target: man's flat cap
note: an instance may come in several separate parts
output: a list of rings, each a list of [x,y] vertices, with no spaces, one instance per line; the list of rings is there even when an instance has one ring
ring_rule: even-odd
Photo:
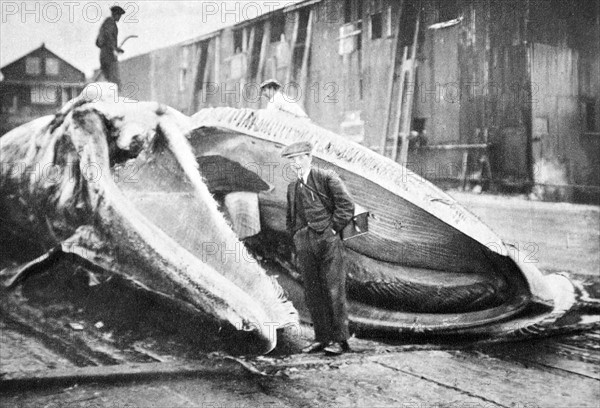
[[[282,86],[280,82],[275,79],[267,79],[260,84],[260,89],[271,86],[272,87],[281,88]]]
[[[313,145],[309,142],[303,141],[301,142],[297,142],[290,145],[284,148],[281,154],[282,157],[289,158],[300,155],[306,154],[310,154],[313,149]]]
[[[115,5],[110,8],[111,13],[117,14],[121,14],[121,15],[126,13],[124,9],[122,7]]]

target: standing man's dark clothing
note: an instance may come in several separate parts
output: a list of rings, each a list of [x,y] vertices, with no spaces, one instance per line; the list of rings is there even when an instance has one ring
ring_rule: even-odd
[[[299,179],[288,186],[287,198],[288,202],[287,219],[287,227],[293,238],[296,254],[297,266],[303,275],[306,301],[314,326],[316,343],[308,347],[306,353],[322,350],[337,354],[348,349],[347,340],[349,338],[346,296],[346,275],[343,265],[343,244],[339,234],[354,215],[354,205],[344,184],[335,172],[311,167],[305,180]],[[303,150],[301,145],[294,149],[295,144],[288,147],[286,151]],[[304,150],[312,149],[312,145],[307,145]]]
[[[102,73],[106,81],[114,83],[119,87],[121,86],[120,75],[119,71],[117,53],[123,52],[118,45],[118,31],[117,22],[125,12],[121,7],[115,6],[111,8],[111,16],[106,18],[101,27],[95,44],[100,48],[100,65]]]

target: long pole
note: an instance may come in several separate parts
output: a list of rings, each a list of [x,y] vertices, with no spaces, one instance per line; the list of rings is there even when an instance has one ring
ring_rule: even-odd
[[[408,137],[411,127],[412,109],[414,92],[414,88],[412,92],[408,92],[407,95],[406,102],[403,108],[402,117],[403,125],[401,131],[401,135],[402,141],[401,146],[400,163],[406,166],[408,153]],[[414,86],[414,80],[416,65],[416,51],[417,47],[420,21],[420,17],[421,9],[418,10],[411,53],[411,66],[408,72],[408,86]]]
[[[397,108],[397,111],[394,122],[394,125],[392,129],[392,147],[391,158],[395,161],[397,156],[397,152],[398,138],[400,130],[401,119],[403,103],[404,93],[404,89],[406,73],[405,67],[407,62],[408,47],[404,47],[402,61],[400,70],[399,85]]]
[[[380,142],[381,150],[381,154],[385,156],[385,152],[388,136],[389,138],[389,128],[392,112],[392,104],[394,85],[394,81],[396,74],[396,62],[399,42],[400,30],[400,24],[399,24],[402,14],[403,1],[401,1],[399,11],[397,18],[398,24],[395,25],[395,31],[393,40],[391,60],[388,82],[389,86],[387,104],[386,103],[387,110],[384,125]]]
[[[312,32],[312,28],[315,10],[311,8],[309,15],[305,45],[301,69],[300,82],[300,86],[301,98],[300,103],[302,107],[306,110],[306,108],[304,104],[307,92],[308,74],[308,61],[310,56],[310,52]]]

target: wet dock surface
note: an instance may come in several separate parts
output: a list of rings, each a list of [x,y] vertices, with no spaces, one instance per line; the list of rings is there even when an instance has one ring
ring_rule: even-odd
[[[572,345],[578,341],[589,342],[599,331],[594,331],[576,336],[566,336],[540,342],[515,344],[498,347],[472,347],[391,345],[352,339],[353,352],[337,358],[296,354],[285,357],[265,357],[230,361],[217,354],[186,364],[169,360],[162,363],[126,364],[88,368],[54,369],[50,372],[30,372],[25,381],[0,393],[1,406],[62,407],[221,407],[242,406],[305,407],[439,407],[443,406],[494,407],[597,407],[600,387],[598,375],[598,351]],[[568,354],[556,353],[556,347],[569,350]],[[247,369],[245,365],[264,374],[258,374]],[[38,375],[40,382],[32,381]]]
[[[597,309],[581,310],[566,319],[564,328],[511,342],[496,342],[492,339],[472,340],[459,339],[426,341],[411,339],[351,339],[352,352],[335,358],[318,355],[301,355],[298,350],[312,338],[310,326],[303,326],[299,333],[286,333],[278,348],[269,356],[232,358],[221,352],[223,339],[208,335],[190,340],[185,317],[175,318],[172,310],[115,278],[99,277],[101,284],[91,284],[87,271],[60,264],[52,272],[33,278],[16,291],[0,295],[0,373],[0,406],[15,407],[315,407],[506,407],[523,408],[546,407],[600,407],[600,327]],[[558,212],[556,205],[466,196],[465,203],[505,239],[520,243],[534,240],[539,246],[540,268],[547,272],[561,271],[583,284],[592,297],[600,298],[600,278],[598,270],[598,211],[596,207],[567,205]],[[532,216],[525,206],[536,214],[535,221],[520,229]],[[582,239],[560,240],[565,234]],[[552,228],[552,233],[544,234],[545,228]]]

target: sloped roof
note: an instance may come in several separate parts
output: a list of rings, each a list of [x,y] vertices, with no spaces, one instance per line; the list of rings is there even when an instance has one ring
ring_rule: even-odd
[[[61,61],[83,75],[85,78],[85,73],[67,61],[63,58],[62,58],[52,51],[45,46],[45,43],[42,43],[41,46],[32,50],[26,54],[10,63],[7,64],[0,68],[0,76],[1,74],[0,80],[4,80],[3,79],[2,71],[14,65],[20,63],[24,59],[34,53],[40,50],[44,50],[48,52]]]

